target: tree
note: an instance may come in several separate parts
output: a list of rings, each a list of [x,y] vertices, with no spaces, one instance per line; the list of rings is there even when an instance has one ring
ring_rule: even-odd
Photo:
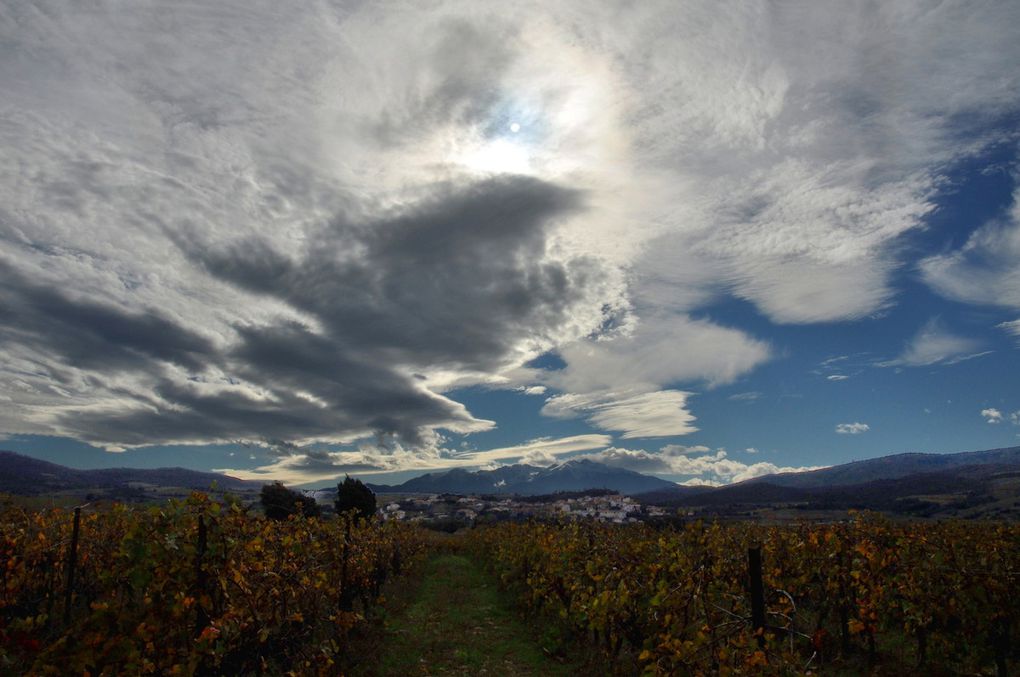
[[[336,513],[342,514],[351,510],[356,510],[355,516],[361,518],[368,519],[375,515],[377,507],[375,494],[363,483],[359,480],[345,476],[345,480],[337,486],[337,497],[335,503]]]
[[[299,492],[289,489],[279,482],[262,486],[260,500],[266,516],[272,519],[284,520],[293,515],[301,515],[307,517],[316,517],[320,515],[320,510],[314,499]]]

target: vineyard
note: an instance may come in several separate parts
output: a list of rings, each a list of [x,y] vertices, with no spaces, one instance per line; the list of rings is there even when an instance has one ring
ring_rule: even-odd
[[[0,520],[0,673],[101,675],[144,674],[337,674],[349,633],[359,624],[388,576],[398,573],[424,553],[421,531],[398,523],[379,524],[347,518],[324,520],[293,517],[284,522],[256,518],[236,504],[220,504],[199,493],[189,499],[143,510],[117,507],[102,512],[28,511],[7,507]]]
[[[473,531],[472,547],[533,613],[560,621],[601,652],[603,663],[621,674],[674,675],[697,674],[795,674],[836,672],[894,674],[1016,674],[1017,635],[1020,625],[1020,526],[965,522],[894,524],[871,516],[840,524],[766,527],[752,524],[691,524],[680,530],[658,531],[634,524],[622,528],[594,523],[505,525]],[[753,563],[761,560],[760,610],[754,609]]]
[[[0,673],[37,675],[204,674],[343,674],[356,632],[373,632],[371,612],[386,580],[403,573],[397,587],[408,588],[407,568],[428,558],[448,565],[471,560],[487,568],[535,627],[560,627],[571,644],[591,657],[586,673],[665,675],[708,674],[1017,674],[1020,619],[1020,525],[968,522],[896,523],[865,514],[838,524],[781,526],[693,523],[675,529],[587,522],[498,524],[439,539],[412,525],[347,517],[264,519],[237,504],[197,495],[158,507],[31,511],[6,506],[0,517]]]

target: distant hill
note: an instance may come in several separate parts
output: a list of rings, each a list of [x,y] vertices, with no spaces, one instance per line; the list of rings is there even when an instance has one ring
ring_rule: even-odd
[[[1020,448],[944,455],[928,454],[904,454],[848,464],[818,471],[772,475],[727,486],[692,491],[686,486],[638,495],[640,501],[664,506],[700,508],[715,512],[732,512],[765,506],[794,505],[801,509],[825,510],[866,509],[925,516],[946,516],[1020,518]]]
[[[191,489],[207,489],[214,483],[221,489],[235,491],[258,489],[262,483],[249,482],[225,475],[177,468],[142,469],[122,468],[79,470],[8,451],[0,451],[0,492],[27,495],[35,495],[54,492],[83,491],[98,489],[124,488],[140,484],[164,487],[177,487]]]
[[[577,459],[546,468],[522,464],[505,466],[492,470],[471,471],[459,468],[439,473],[432,473],[411,479],[399,485],[368,485],[378,493],[424,493],[537,495],[591,489],[607,489],[629,495],[675,487],[675,483],[624,469],[612,467],[585,459]]]
[[[1020,466],[1020,446],[999,449],[948,454],[922,453],[906,453],[859,461],[808,472],[775,474],[748,480],[745,484],[764,483],[781,486],[807,488],[855,485],[877,480],[886,480],[924,473],[937,472],[970,466],[988,465],[1005,466]]]

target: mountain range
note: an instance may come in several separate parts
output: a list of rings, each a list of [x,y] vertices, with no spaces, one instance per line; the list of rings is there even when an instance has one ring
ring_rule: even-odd
[[[574,459],[549,467],[520,464],[475,471],[460,468],[422,475],[395,486],[368,484],[375,493],[486,494],[542,495],[559,492],[606,489],[637,497],[643,503],[700,509],[720,513],[745,511],[756,506],[796,505],[799,509],[831,509],[866,508],[915,514],[1013,517],[1020,516],[1020,446],[993,450],[946,454],[906,453],[860,461],[808,472],[769,475],[722,487],[679,485],[659,478],[582,459]],[[220,474],[177,468],[143,469],[122,468],[78,470],[7,451],[0,451],[0,492],[27,495],[95,492],[111,497],[144,500],[166,496],[162,489],[208,489],[215,483],[219,489],[242,493],[256,493],[261,485]],[[325,497],[336,489],[316,491]]]
[[[970,466],[996,465],[1001,466],[1020,466],[1020,446],[990,450],[946,454],[924,453],[905,453],[858,461],[807,472],[775,474],[752,479],[747,483],[767,483],[780,486],[801,488],[843,486],[863,483],[875,480],[895,479],[917,474],[950,471]]]
[[[414,478],[399,485],[368,485],[376,493],[425,493],[537,495],[568,491],[582,491],[588,489],[608,489],[627,495],[670,489],[677,484],[659,478],[624,469],[611,467],[585,459],[575,459],[549,467],[541,467],[524,464],[504,466],[491,470],[472,471],[460,468],[438,473],[431,473]]]

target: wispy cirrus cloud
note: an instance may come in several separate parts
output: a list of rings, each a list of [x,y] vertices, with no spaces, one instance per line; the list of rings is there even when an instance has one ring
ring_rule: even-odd
[[[1020,310],[1020,187],[1013,193],[1013,204],[1008,213],[977,228],[959,250],[930,257],[919,263],[924,280],[940,293],[955,300],[1003,306]],[[1007,322],[999,326],[1011,331],[1014,324]]]
[[[997,327],[1004,330],[1013,335],[1020,338],[1020,319],[1013,321],[1009,321],[998,324]]]
[[[941,364],[950,365],[989,354],[990,351],[981,351],[982,344],[981,340],[956,335],[947,330],[939,318],[931,318],[906,345],[902,353],[896,358],[878,363],[881,367],[920,367]]]

